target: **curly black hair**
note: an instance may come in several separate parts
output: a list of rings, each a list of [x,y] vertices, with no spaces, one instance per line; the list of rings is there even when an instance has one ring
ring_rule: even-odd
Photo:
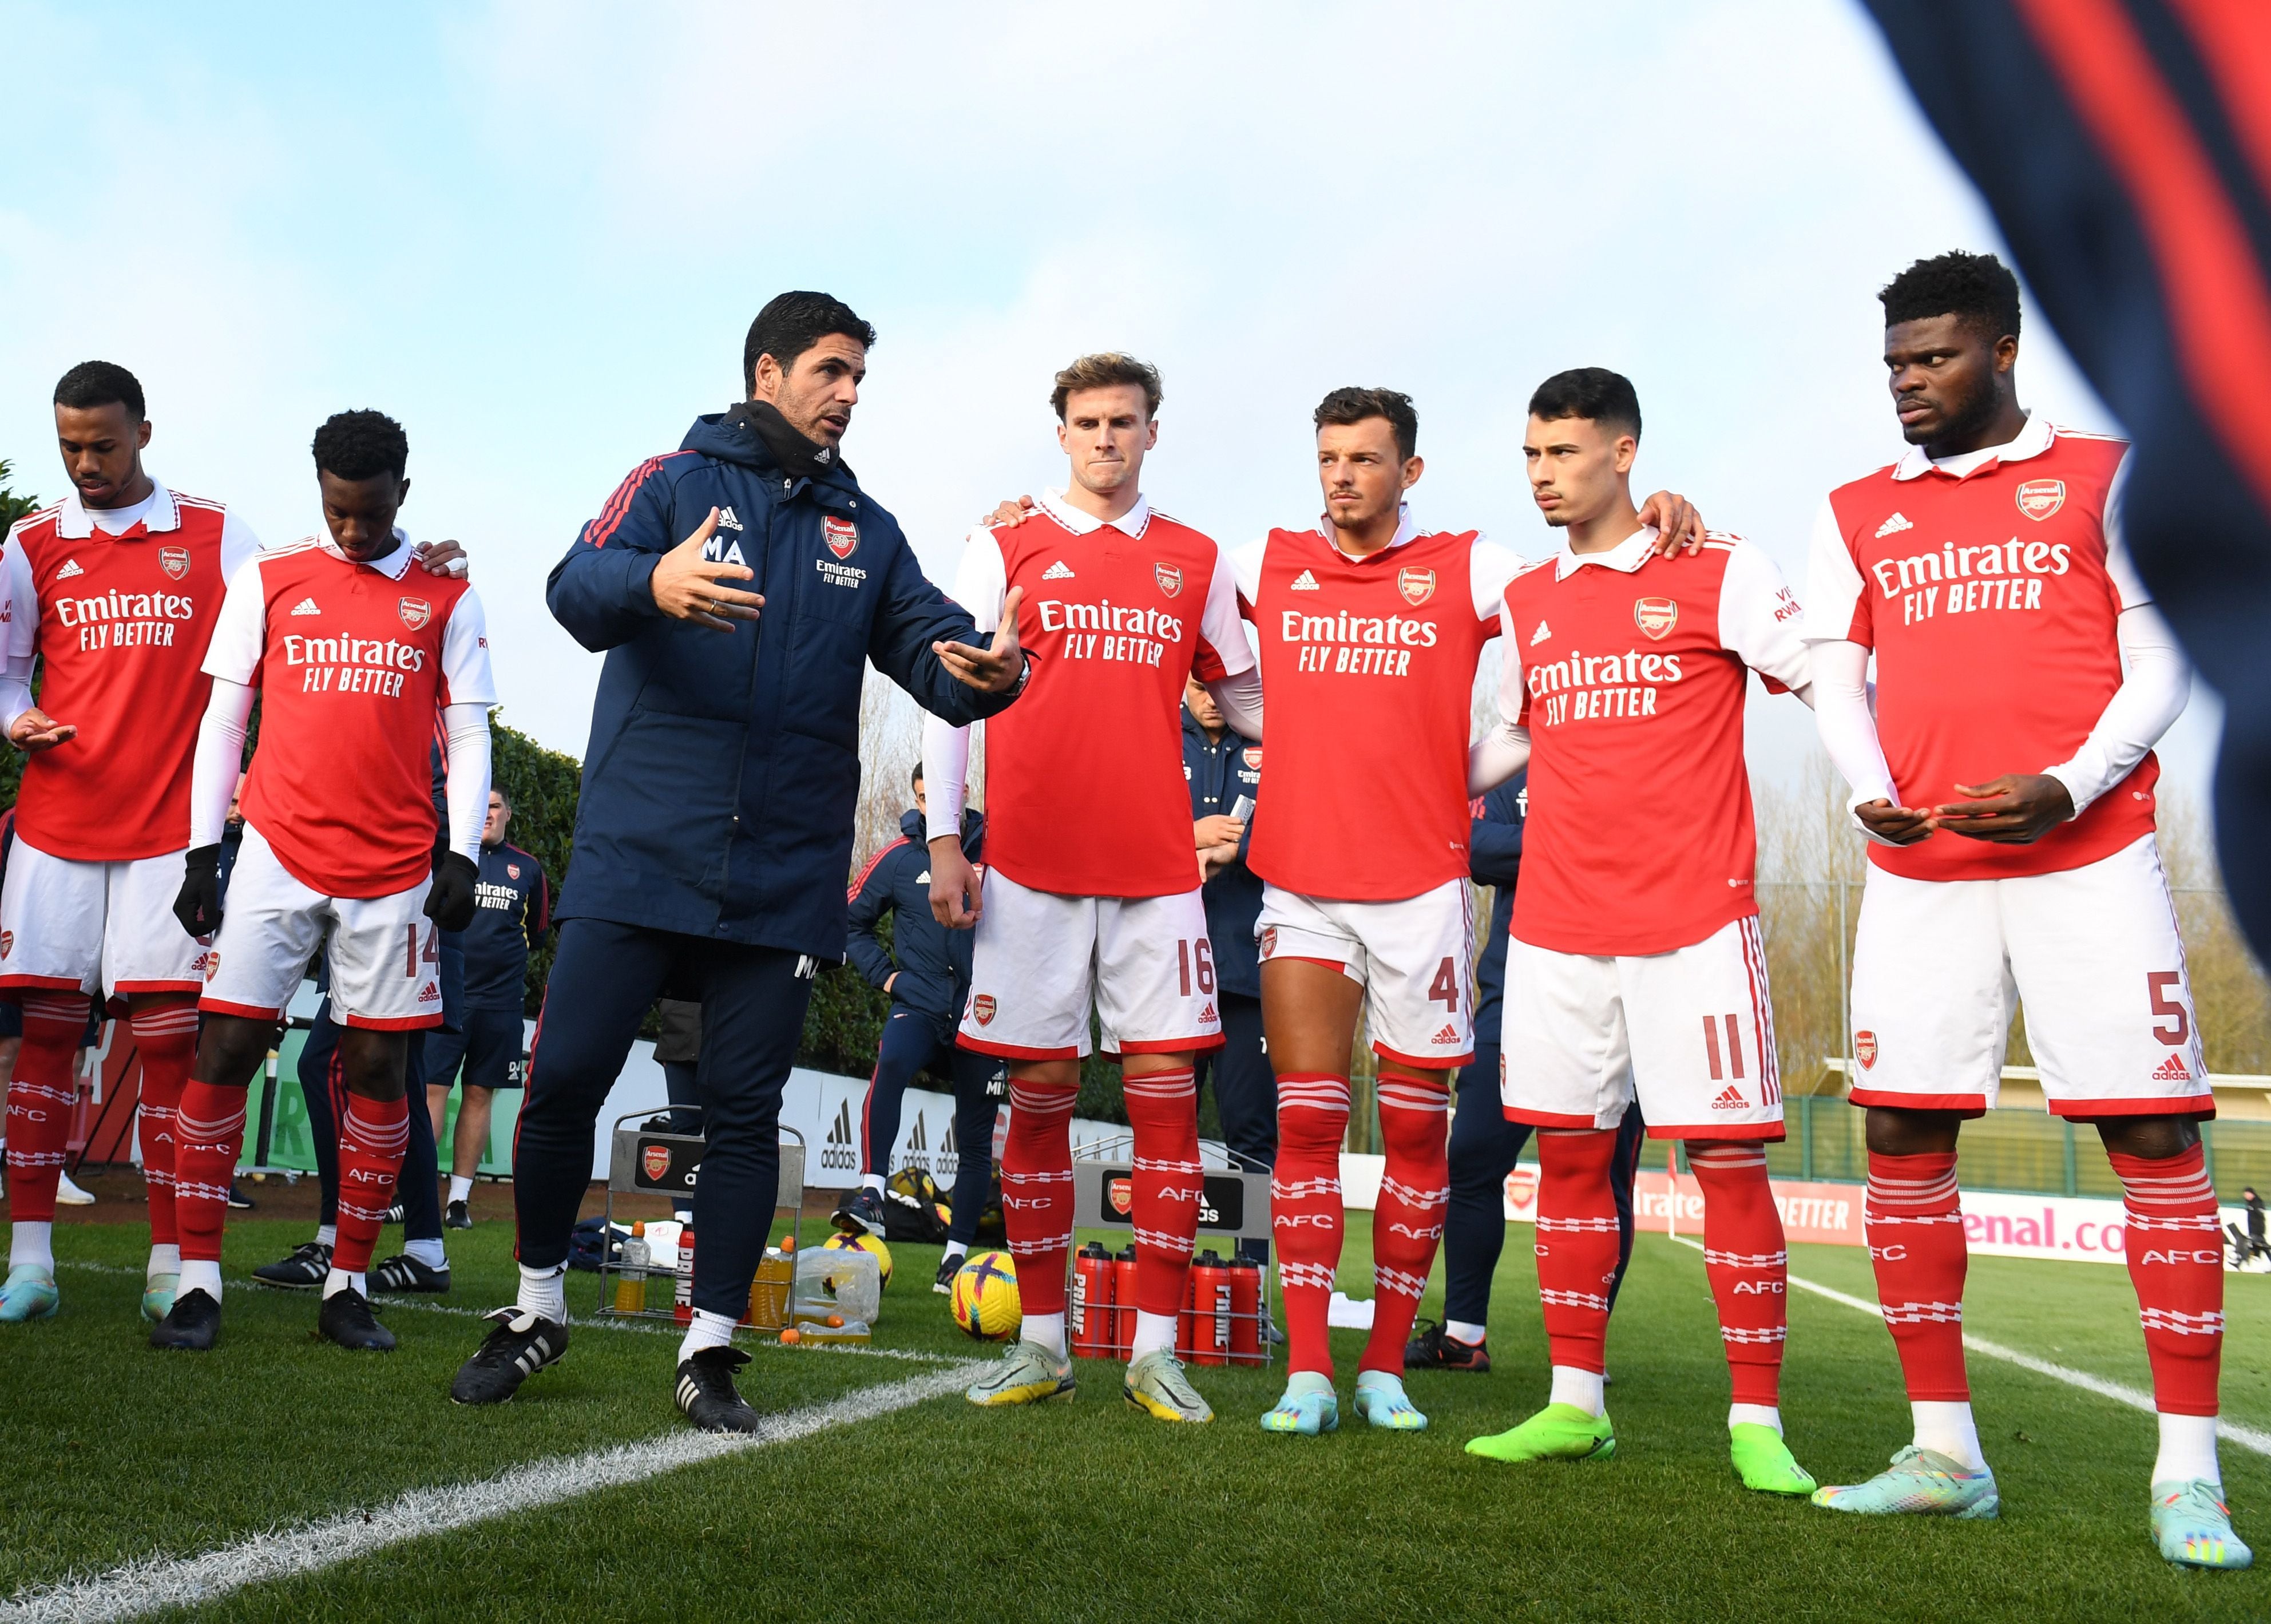
[[[71,409],[87,409],[115,403],[123,405],[130,422],[141,422],[146,414],[143,389],[132,373],[120,365],[98,360],[78,363],[64,374],[56,387],[53,404]]]
[[[363,480],[386,473],[400,479],[406,469],[407,437],[398,422],[377,411],[369,409],[339,413],[328,419],[315,434],[312,449],[317,468],[346,480]]]
[[[1953,315],[1992,339],[2019,335],[2021,325],[2020,290],[2016,277],[1996,256],[1955,250],[1917,261],[1895,277],[1879,294],[1888,327],[1915,320]]]

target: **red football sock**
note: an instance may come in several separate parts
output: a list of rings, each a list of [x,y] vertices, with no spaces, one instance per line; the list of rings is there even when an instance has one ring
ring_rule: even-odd
[[[175,1191],[176,1152],[175,1112],[195,1059],[198,1017],[193,995],[183,995],[178,999],[138,1009],[129,1017],[142,1069],[138,1120],[153,1244],[174,1244],[177,1239]]]
[[[1955,1151],[1896,1156],[1870,1151],[1864,1218],[1881,1309],[1900,1359],[1910,1401],[1960,1402],[1969,1398],[1962,1336],[1962,1301],[1969,1258],[1956,1185]]]
[[[1689,1164],[1703,1190],[1705,1262],[1716,1307],[1731,1380],[1731,1400],[1737,1404],[1776,1406],[1786,1335],[1787,1254],[1782,1221],[1773,1201],[1763,1147],[1755,1144],[1721,1144],[1690,1151]]]
[[[1049,1086],[1012,1077],[1009,1091],[1010,1116],[1001,1161],[1004,1225],[1009,1250],[1015,1261],[1023,1309],[1028,1315],[1061,1314],[1065,1309],[1066,1263],[1073,1227],[1072,1165],[1069,1129],[1078,1089]]]
[[[1538,1134],[1540,1168],[1536,1247],[1543,1317],[1552,1365],[1599,1373],[1605,1370],[1605,1346],[1610,1305],[1608,1292],[1619,1263],[1620,1238],[1611,1176],[1617,1135],[1613,1129],[1545,1130]]]
[[[182,1255],[185,1261],[219,1262],[231,1181],[242,1149],[249,1089],[212,1084],[192,1078],[183,1086],[175,1118],[175,1211]]]
[[[1184,1069],[1123,1076],[1123,1093],[1133,1135],[1132,1213],[1136,1269],[1136,1307],[1143,1313],[1179,1315],[1187,1306],[1188,1276],[1203,1190],[1199,1149],[1194,1070]]]
[[[2215,1195],[2205,1171],[2203,1148],[2197,1143],[2174,1158],[2154,1160],[2113,1152],[2108,1158],[2126,1192],[2126,1257],[2138,1298],[2158,1412],[2198,1417],[2217,1415],[2224,1294],[2222,1243]]]
[[[86,994],[26,990],[21,996],[23,1036],[7,1091],[6,1160],[11,1221],[52,1222],[58,1181],[63,1166],[76,1086],[72,1065],[89,1012]]]
[[[1272,1223],[1285,1309],[1289,1373],[1333,1374],[1327,1317],[1343,1241],[1344,1219],[1339,1162],[1350,1113],[1350,1084],[1345,1077],[1322,1074],[1278,1075],[1278,1148],[1271,1181]]]
[[[1374,1319],[1359,1368],[1402,1374],[1405,1348],[1442,1234],[1449,1193],[1447,1153],[1448,1090],[1445,1082],[1384,1070],[1378,1077],[1375,1094],[1385,1150],[1385,1166],[1374,1221]]]
[[[364,1273],[394,1196],[408,1136],[407,1099],[379,1100],[350,1092],[339,1130],[339,1193],[338,1203],[338,1235],[331,1267],[348,1274]]]

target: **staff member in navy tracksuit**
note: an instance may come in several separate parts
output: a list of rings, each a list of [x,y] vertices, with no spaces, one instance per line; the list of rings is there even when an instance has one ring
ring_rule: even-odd
[[[771,1226],[778,1181],[778,1112],[818,964],[845,952],[864,671],[870,663],[949,722],[966,726],[1006,708],[1028,671],[1009,614],[988,646],[976,646],[973,621],[927,579],[895,519],[862,490],[839,455],[875,333],[850,308],[821,293],[787,293],[766,304],[743,347],[747,400],[696,421],[678,451],[648,459],[623,480],[550,575],[547,606],[584,647],[604,653],[570,863],[555,911],[562,923],[515,1138],[519,1293],[451,1384],[455,1401],[482,1404],[510,1399],[526,1375],[560,1359],[569,1343],[562,1273],[588,1180],[596,1120],[650,1006],[664,992],[703,1003],[703,1039],[697,1073],[707,1144],[696,1189],[691,1322],[680,1350],[674,1400],[697,1427],[750,1432],[760,1423],[733,1380],[748,1356],[731,1347]]]
[[[902,817],[902,837],[880,851],[850,890],[848,955],[863,977],[893,999],[879,1045],[878,1060],[861,1119],[861,1186],[834,1215],[838,1225],[853,1233],[882,1234],[884,1222],[883,1188],[900,1127],[904,1093],[915,1072],[927,1068],[953,1080],[957,1163],[949,1237],[936,1278],[935,1291],[948,1292],[993,1192],[992,1142],[998,1109],[1006,1089],[1006,1065],[998,1058],[957,1047],[954,1033],[969,995],[975,931],[949,928],[938,922],[929,906],[930,866],[924,818],[927,808],[920,765],[912,779],[916,805]],[[982,857],[983,815],[964,808],[961,840],[965,856],[975,865]],[[895,956],[884,949],[875,932],[886,914],[892,915]]]
[[[537,858],[503,839],[514,811],[506,791],[492,786],[482,835],[473,920],[461,935],[465,976],[463,1015],[458,1031],[429,1036],[425,1054],[428,1101],[436,1144],[440,1141],[450,1088],[462,1069],[463,1092],[454,1132],[451,1177],[444,1222],[449,1228],[470,1229],[469,1196],[480,1158],[489,1144],[495,1091],[522,1086],[525,984],[532,950],[540,945],[551,926],[547,879]]]
[[[1445,1322],[1427,1327],[1406,1349],[1405,1367],[1487,1373],[1486,1317],[1492,1281],[1505,1239],[1504,1186],[1530,1135],[1529,1126],[1507,1121],[1500,1105],[1502,994],[1510,920],[1522,853],[1526,801],[1526,773],[1517,775],[1475,803],[1471,836],[1471,871],[1474,883],[1496,888],[1488,935],[1476,970],[1475,1059],[1461,1070],[1448,1151],[1450,1188],[1443,1247],[1446,1278]],[[1636,1109],[1628,1109],[1619,1136],[1612,1176],[1621,1239],[1619,1265],[1609,1293],[1612,1304],[1628,1263],[1634,1240],[1633,1185],[1645,1129]],[[1508,1067],[1521,1064],[1519,1055],[1507,1058]]]
[[[1215,968],[1224,1046],[1197,1057],[1194,1069],[1202,1085],[1211,1076],[1225,1144],[1241,1169],[1263,1172],[1274,1166],[1277,1147],[1277,1088],[1262,1040],[1256,929],[1263,885],[1244,860],[1253,804],[1257,798],[1263,749],[1230,730],[1204,686],[1194,679],[1187,683],[1183,719],[1183,756],[1195,826],[1195,840],[1205,876],[1202,890]],[[1267,1262],[1267,1241],[1240,1242],[1243,1254]]]

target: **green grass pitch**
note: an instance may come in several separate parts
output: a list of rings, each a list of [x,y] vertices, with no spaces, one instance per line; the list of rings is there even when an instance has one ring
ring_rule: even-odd
[[[1374,1434],[1353,1419],[1322,1441],[1266,1438],[1255,1419],[1277,1394],[1278,1372],[1200,1368],[1195,1378],[1219,1412],[1210,1428],[1168,1427],[1121,1403],[1116,1366],[1083,1364],[1073,1404],[981,1412],[952,1397],[401,1545],[315,1572],[243,1588],[204,1610],[228,1619],[1091,1619],[1124,1624],[1151,1619],[2239,1619],[2271,1616],[2271,1574],[2178,1574],[2158,1561],[2144,1535],[2151,1418],[2052,1379],[1975,1357],[1975,1397],[2006,1510],[1993,1524],[1850,1519],[1741,1492],[1724,1462],[1725,1380],[1700,1255],[1659,1234],[1642,1237],[1610,1337],[1619,1456],[1600,1464],[1504,1468],[1462,1455],[1464,1438],[1509,1424],[1544,1400],[1545,1360],[1526,1228],[1511,1231],[1494,1300],[1492,1375],[1416,1375],[1411,1389],[1434,1424],[1423,1436]],[[131,1225],[63,1225],[61,1316],[0,1335],[7,1486],[0,1509],[0,1594],[18,1598],[152,1553],[184,1557],[309,1519],[384,1506],[403,1490],[489,1479],[530,1463],[672,1433],[669,1336],[579,1328],[570,1360],[494,1412],[452,1408],[443,1389],[511,1278],[509,1226],[493,1222],[453,1238],[454,1312],[382,1306],[403,1345],[392,1357],[349,1355],[312,1339],[312,1298],[233,1286],[221,1350],[207,1359],[148,1352],[135,1312],[140,1244]],[[1783,1412],[1797,1456],[1826,1482],[1865,1475],[1905,1439],[1905,1411],[1888,1339],[1872,1315],[1796,1292]],[[1969,1329],[2003,1345],[2134,1388],[2149,1384],[2126,1272],[2114,1267],[1975,1259]],[[878,1343],[934,1362],[758,1346],[742,1386],[763,1411],[795,1412],[976,1355],[930,1289],[936,1250],[899,1247]],[[2271,1278],[2231,1279],[2224,1405],[2232,1420],[2271,1430]],[[2226,1443],[2225,1478],[2241,1534],[2271,1547],[2271,1461]],[[251,1220],[230,1226],[227,1270],[233,1281],[304,1237],[303,1225]],[[1793,1272],[1865,1299],[1866,1256],[1855,1249],[1795,1248]],[[1368,1223],[1354,1216],[1343,1285],[1368,1295]],[[1337,1334],[1344,1396],[1362,1338]],[[589,1313],[596,1282],[571,1275],[570,1307]]]

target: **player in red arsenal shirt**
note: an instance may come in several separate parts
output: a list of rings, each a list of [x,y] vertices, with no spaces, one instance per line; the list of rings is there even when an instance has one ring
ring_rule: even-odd
[[[1961,1328],[1966,1248],[1955,1181],[1958,1125],[1994,1105],[2015,990],[2051,1113],[2096,1126],[2126,1193],[2127,1250],[2159,1411],[2159,1451],[2150,1476],[2151,1525],[2163,1555],[2179,1564],[2241,1568],[2252,1560],[2223,1506],[2215,1441],[2223,1290],[2216,1211],[2196,1123],[2214,1115],[2183,952],[2155,838],[2156,743],[2185,706],[2190,674],[2119,545],[2120,441],[2057,428],[2019,406],[2014,379],[2021,312],[2016,279],[1993,257],[1952,253],[1910,265],[1882,292],[1891,391],[1910,451],[1895,464],[1832,491],[1817,522],[1809,575],[1809,631],[1823,741],[1852,787],[1854,816],[1872,844],[1851,978],[1853,1103],[1866,1108],[1869,1178],[1865,1213],[1883,1313],[1902,1365],[1916,1430],[1886,1473],[1815,1497],[1832,1509],[1993,1516],[1999,1498],[1969,1410]],[[1877,670],[1873,714],[1864,684],[1872,652]]]
[[[1325,515],[1308,530],[1276,530],[1232,559],[1255,624],[1271,719],[1268,784],[1252,827],[1247,860],[1266,884],[1258,932],[1265,1032],[1278,1089],[1279,1152],[1272,1180],[1273,1221],[1287,1315],[1289,1384],[1263,1429],[1310,1435],[1338,1426],[1326,1317],[1344,1231],[1338,1160],[1350,1113],[1349,1067],[1359,1011],[1380,1063],[1376,1094],[1387,1162],[1374,1221],[1374,1319],[1356,1383],[1355,1409],[1373,1425],[1411,1432],[1426,1425],[1403,1386],[1404,1350],[1441,1232],[1448,1191],[1446,1133],[1449,1079],[1471,1056],[1475,940],[1469,875],[1466,755],[1478,655],[1498,629],[1498,597],[1519,561],[1472,530],[1431,531],[1413,520],[1403,497],[1422,473],[1412,402],[1393,390],[1335,390],[1314,413]],[[1650,498],[1677,536],[1694,518],[1677,496]]]
[[[197,1066],[180,1103],[177,1201],[182,1250],[181,1291],[150,1338],[157,1348],[209,1349],[217,1335],[222,1292],[219,1260],[228,1179],[242,1148],[248,1085],[311,955],[326,936],[331,1003],[343,1026],[338,1060],[348,1097],[341,1125],[338,1240],[318,1317],[320,1334],[348,1348],[390,1350],[394,1339],[370,1313],[363,1271],[394,1191],[409,1128],[405,1082],[408,1032],[440,1024],[439,932],[471,922],[490,775],[487,708],[495,702],[481,606],[469,584],[413,572],[413,550],[393,520],[406,492],[406,441],[398,424],[373,411],[331,418],[313,442],[329,538],[259,555],[232,577],[205,664],[212,692],[198,735],[190,801],[190,846],[174,910],[186,933],[210,936]],[[245,829],[224,921],[219,904],[218,852],[256,692],[263,698],[261,738],[241,802]],[[437,711],[446,729],[448,828],[436,833],[429,756]]]
[[[1064,1293],[1072,1220],[1070,1123],[1094,1009],[1106,1052],[1121,1055],[1133,1141],[1136,1315],[1125,1397],[1163,1421],[1208,1422],[1213,1413],[1173,1356],[1203,1193],[1192,1059],[1223,1041],[1182,764],[1180,704],[1187,676],[1197,675],[1241,733],[1259,737],[1259,688],[1230,572],[1212,539],[1153,510],[1141,493],[1141,464],[1158,436],[1158,376],[1148,364],[1109,353],[1083,357],[1057,375],[1053,398],[1071,479],[1021,521],[972,532],[952,592],[986,632],[1013,615],[1033,673],[1016,706],[987,723],[986,873],[981,891],[958,837],[969,752],[967,731],[931,719],[923,734],[933,905],[943,924],[977,928],[971,997],[958,1043],[1009,1062],[1010,1117],[1001,1163],[1005,1220],[1025,1311],[1020,1338],[998,1370],[970,1389],[972,1402],[994,1406],[1068,1396],[1075,1387],[1065,1342]],[[958,668],[976,652],[941,644],[941,657]]]
[[[189,839],[191,756],[210,685],[200,668],[228,576],[260,548],[235,513],[156,483],[141,464],[152,432],[141,384],[122,366],[92,361],[66,372],[54,393],[58,442],[73,490],[63,502],[25,518],[11,533],[4,562],[9,634],[0,724],[26,756],[16,812],[18,841],[0,896],[0,996],[21,1002],[25,1037],[8,1089],[7,1152],[11,1224],[10,1270],[0,1292],[0,1322],[48,1317],[57,1307],[50,1229],[71,1099],[73,1062],[93,992],[125,997],[142,1067],[138,1119],[153,1235],[141,1308],[153,1321],[171,1307],[179,1264],[175,1206],[175,1109],[193,1059],[205,945],[185,938],[169,912]],[[458,550],[452,543],[428,567],[446,570]],[[36,662],[43,683],[37,705],[28,691]]]
[[[1784,1136],[1771,1015],[1754,891],[1755,843],[1743,743],[1747,674],[1809,698],[1799,605],[1765,553],[1715,531],[1694,557],[1661,558],[1628,491],[1642,419],[1631,384],[1605,369],[1582,369],[1549,377],[1532,396],[1524,451],[1537,505],[1565,538],[1560,554],[1518,574],[1503,592],[1504,666],[1498,726],[1476,746],[1471,785],[1479,793],[1529,765],[1524,873],[1514,905],[1507,969],[1502,1098],[1508,1116],[1539,1130],[1538,1276],[1552,1368],[1549,1404],[1515,1429],[1468,1443],[1469,1452],[1500,1460],[1606,1458],[1616,1442],[1604,1404],[1604,1347],[1619,1242],[1609,1172],[1619,1122],[1636,1101],[1654,1138],[1682,1140],[1705,1196],[1705,1258],[1731,1376],[1731,1459],[1746,1488],[1802,1495],[1815,1486],[1783,1443],[1777,1397],[1785,1330],[1786,1253],[1762,1146]]]

